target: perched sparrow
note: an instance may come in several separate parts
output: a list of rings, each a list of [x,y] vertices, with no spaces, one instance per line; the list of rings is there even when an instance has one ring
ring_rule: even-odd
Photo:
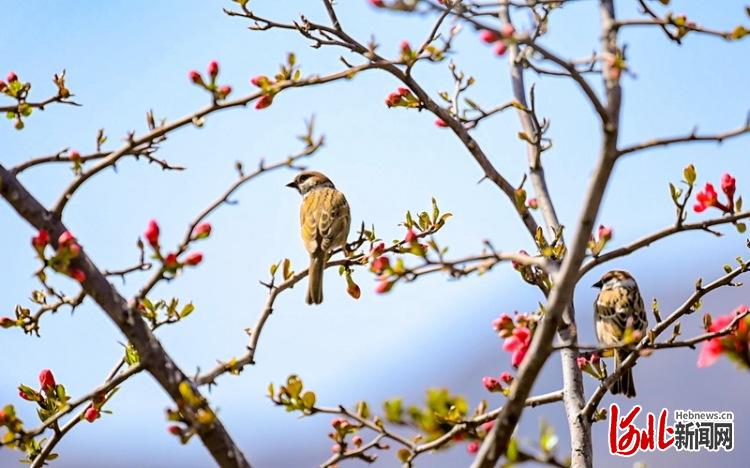
[[[350,227],[350,210],[344,194],[335,189],[333,184],[324,174],[314,171],[305,171],[298,174],[295,178],[287,187],[295,188],[304,197],[302,203],[300,211],[300,222],[301,234],[304,245],[310,256],[310,263],[308,273],[308,290],[306,300],[307,304],[321,304],[323,299],[323,291],[322,282],[325,265],[331,252],[338,247],[345,247]]]
[[[601,288],[594,303],[595,317],[595,328],[598,339],[603,346],[616,346],[626,344],[628,336],[632,341],[633,333],[639,333],[641,337],[647,332],[648,322],[643,301],[635,280],[629,273],[619,270],[608,271],[593,287]],[[622,393],[629,398],[636,395],[631,369],[628,369],[610,389],[612,394]],[[628,350],[622,348],[614,350],[615,369],[619,368],[622,361],[628,354]]]

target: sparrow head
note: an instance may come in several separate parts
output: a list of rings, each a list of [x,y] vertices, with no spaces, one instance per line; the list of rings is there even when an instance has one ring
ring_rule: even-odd
[[[292,182],[288,183],[286,186],[297,190],[302,196],[313,190],[326,187],[329,188],[335,188],[333,184],[328,177],[321,173],[316,171],[305,171],[298,173]]]
[[[621,270],[611,270],[603,275],[600,280],[592,285],[593,287],[605,290],[617,287],[624,287],[628,288],[637,287],[634,279],[628,272]]]

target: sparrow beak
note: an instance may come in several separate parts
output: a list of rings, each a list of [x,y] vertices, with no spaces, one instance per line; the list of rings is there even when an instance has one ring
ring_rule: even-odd
[[[600,280],[592,285],[593,288],[597,288],[601,289],[603,285],[603,282]]]
[[[295,189],[297,188],[297,184],[294,180],[287,184],[286,183],[286,187],[292,188]]]

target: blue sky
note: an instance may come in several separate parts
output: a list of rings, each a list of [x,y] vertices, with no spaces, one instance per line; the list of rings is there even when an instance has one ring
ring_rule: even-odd
[[[528,238],[506,199],[489,183],[476,184],[483,174],[452,133],[435,127],[429,114],[384,107],[383,98],[399,84],[376,70],[346,82],[283,93],[267,110],[238,109],[210,116],[203,129],[183,128],[162,145],[159,156],[189,169],[179,173],[163,172],[142,162],[128,160],[88,182],[67,208],[66,222],[100,268],[129,266],[138,258],[134,243],[152,217],[161,222],[164,245],[177,244],[189,220],[234,181],[234,161],[278,160],[297,150],[305,119],[314,114],[327,145],[308,164],[328,174],[350,201],[354,226],[364,219],[387,241],[404,235],[398,225],[405,211],[427,209],[432,195],[455,216],[438,238],[456,256],[480,252],[484,238],[502,250],[532,249]],[[364,292],[356,303],[346,295],[344,282],[331,271],[326,278],[326,303],[313,309],[304,306],[304,285],[282,295],[262,337],[256,365],[237,377],[223,377],[210,398],[252,461],[261,466],[308,466],[328,456],[328,418],[299,419],[272,406],[264,396],[266,385],[298,372],[326,406],[367,398],[372,404],[398,394],[416,403],[428,386],[447,386],[476,402],[485,397],[495,406],[502,401],[481,389],[481,377],[508,369],[508,360],[489,324],[500,312],[534,309],[539,293],[523,285],[508,267],[457,282],[436,275],[396,289],[388,296],[375,296],[372,277],[362,270],[354,274]],[[273,73],[288,51],[294,50],[305,74],[340,70],[339,50],[315,50],[293,33],[247,31],[247,24],[220,11],[231,2],[140,2],[36,2],[5,10],[0,25],[3,50],[0,73],[15,70],[39,98],[53,92],[50,76],[64,68],[81,109],[57,105],[33,116],[22,133],[0,124],[0,161],[7,167],[33,156],[54,153],[65,146],[92,152],[97,129],[105,128],[114,149],[129,130],[143,131],[147,109],[171,121],[206,104],[206,96],[188,82],[186,72],[216,58],[221,64],[220,82],[232,84],[235,96],[251,92],[250,76]],[[288,256],[298,269],[308,262],[297,233],[298,196],[284,187],[293,173],[282,171],[260,177],[237,193],[238,205],[224,207],[210,217],[215,233],[202,246],[205,264],[155,291],[153,297],[192,300],[198,309],[185,323],[161,329],[158,336],[187,373],[241,353],[247,341],[243,329],[253,324],[265,298],[261,285],[271,263]],[[687,132],[696,125],[705,132],[736,128],[748,112],[749,45],[690,35],[681,48],[667,41],[656,29],[624,31],[629,64],[638,77],[625,77],[622,143]],[[43,321],[41,339],[1,329],[0,344],[6,357],[0,365],[0,403],[13,402],[30,426],[37,420],[32,408],[16,398],[16,385],[35,382],[38,370],[50,367],[75,396],[98,384],[121,354],[121,335],[101,311],[87,302],[72,315],[64,311]],[[670,224],[674,215],[666,184],[679,179],[684,165],[695,163],[702,183],[729,171],[737,176],[739,193],[748,193],[747,138],[723,144],[684,146],[634,155],[618,163],[598,220],[613,227],[618,245]],[[207,466],[211,461],[197,440],[182,448],[164,429],[168,398],[146,374],[125,385],[110,406],[115,415],[77,428],[60,445],[58,466],[175,466]],[[569,227],[575,221],[600,141],[594,116],[578,89],[568,82],[528,75],[527,81],[536,83],[538,110],[552,121],[549,134],[555,144],[543,159],[560,218]],[[692,351],[673,351],[641,362],[635,371],[640,401],[647,408],[734,409],[738,441],[750,428],[747,407],[739,398],[750,386],[727,362],[699,372]],[[721,275],[721,265],[746,252],[745,238],[726,228],[722,239],[702,233],[685,234],[611,265],[634,272],[646,298],[659,297],[665,311],[683,301],[698,276],[710,278]],[[0,314],[6,315],[36,287],[32,274],[37,265],[28,243],[33,231],[4,204],[0,204],[0,238],[6,265],[0,287]],[[339,3],[340,19],[362,41],[375,34],[383,52],[395,54],[402,39],[420,42],[432,26],[428,19],[382,14],[358,0]],[[478,79],[471,96],[489,107],[511,100],[506,61],[497,58],[466,28],[457,39],[455,63]],[[558,12],[545,45],[570,57],[585,57],[597,46],[598,18],[595,2],[584,1]],[[515,184],[526,167],[516,116],[509,111],[482,124],[475,136],[498,169]],[[674,6],[705,25],[728,30],[745,19],[742,1],[725,1],[719,6],[684,0]],[[71,178],[70,169],[59,166],[30,170],[21,179],[44,203],[52,203]],[[291,21],[301,11],[313,19],[325,19],[321,2],[254,1],[256,10],[267,16]],[[676,459],[674,453],[642,457],[654,465],[671,459],[687,466],[747,459],[749,449],[739,446],[731,456],[704,454]],[[433,93],[452,87],[445,64],[418,66],[416,76]],[[520,434],[533,439],[541,415],[565,431],[561,407],[529,411]],[[721,314],[748,299],[745,286],[705,300],[706,310]],[[594,293],[586,287],[575,292],[583,341],[593,342],[589,309]],[[431,466],[461,466],[470,460],[462,447],[425,462]],[[597,458],[608,466],[629,466],[633,460],[613,460],[604,451],[605,426],[596,426]],[[559,367],[553,358],[535,390],[541,392],[559,388]],[[131,295],[146,277],[133,276],[119,289]],[[17,455],[3,450],[0,462],[10,463]],[[603,270],[597,269],[581,282],[588,286]],[[392,466],[393,454],[383,454],[382,466]],[[697,323],[685,322],[683,330],[697,331]],[[75,286],[62,278],[59,284],[74,292]],[[730,387],[710,384],[732,378]],[[619,15],[636,14],[627,4]]]

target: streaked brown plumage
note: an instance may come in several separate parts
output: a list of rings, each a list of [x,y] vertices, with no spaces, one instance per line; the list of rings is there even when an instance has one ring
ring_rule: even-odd
[[[307,304],[321,304],[323,299],[323,291],[322,282],[325,265],[331,252],[337,247],[345,246],[349,232],[351,219],[349,206],[344,195],[336,189],[331,181],[322,173],[315,171],[305,171],[300,173],[287,186],[296,189],[304,197],[300,208],[300,226],[303,243],[310,256],[310,263],[308,273],[308,290],[306,300]]]
[[[629,273],[619,270],[608,271],[594,286],[600,289],[594,305],[595,315],[595,328],[598,339],[603,346],[616,346],[626,344],[628,337],[637,332],[642,336],[646,333],[648,325],[644,304],[635,280]],[[610,390],[613,394],[621,393],[630,398],[636,395],[631,368],[622,374],[620,379],[613,384]],[[619,368],[621,361],[629,354],[626,349],[613,350],[615,369]]]

